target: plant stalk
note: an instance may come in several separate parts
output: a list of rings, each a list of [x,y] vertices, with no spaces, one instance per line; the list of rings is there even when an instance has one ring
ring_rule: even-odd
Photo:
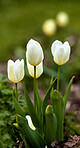
[[[18,94],[17,83],[15,83],[16,93],[16,99],[18,102]]]
[[[36,66],[34,66],[34,101],[35,109],[37,107],[37,103],[36,92],[37,83],[36,80]]]
[[[57,91],[59,91],[59,81],[60,69],[60,65],[58,65],[58,72],[57,83]]]

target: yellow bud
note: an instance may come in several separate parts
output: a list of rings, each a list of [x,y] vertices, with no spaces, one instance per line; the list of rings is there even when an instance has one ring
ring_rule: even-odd
[[[45,35],[46,34],[47,36],[51,36],[55,34],[56,30],[56,24],[55,20],[51,19],[46,20],[43,24],[42,29]]]
[[[63,12],[59,12],[56,17],[56,21],[59,27],[63,27],[62,28],[67,26],[69,22],[69,17],[67,13]]]

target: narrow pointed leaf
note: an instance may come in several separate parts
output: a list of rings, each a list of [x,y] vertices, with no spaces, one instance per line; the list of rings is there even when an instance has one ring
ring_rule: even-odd
[[[61,141],[63,140],[63,128],[64,114],[64,102],[62,97],[58,91],[56,90],[54,90],[51,94],[50,98],[50,102],[53,107],[53,109],[57,119],[57,131],[56,140]]]
[[[25,148],[30,148],[27,143],[23,134],[21,133],[20,128],[17,123],[14,123],[13,126],[13,130],[14,134],[18,137],[20,136],[24,142]]]
[[[55,81],[57,80],[55,79],[48,89],[45,97],[43,101],[42,110],[43,110],[43,114],[45,114],[45,110],[47,106],[49,97],[50,96],[50,92],[53,86]]]
[[[22,116],[23,117],[25,117],[25,115],[20,105],[14,96],[13,94],[13,99],[15,107],[16,113]]]
[[[41,113],[42,101],[40,94],[39,94],[37,81],[38,80],[34,79],[34,95],[36,104],[35,108],[36,106],[36,111],[39,118],[41,121],[40,116],[41,118]]]
[[[71,87],[74,77],[75,76],[73,76],[69,83],[68,88],[67,88],[63,101],[64,99],[64,111],[66,107],[66,105],[68,100]]]
[[[2,141],[0,139],[0,147],[3,148],[4,148],[4,145]]]
[[[50,146],[53,140],[56,140],[57,124],[57,120],[54,112],[53,111],[53,107],[50,105],[48,105],[45,112],[45,117],[44,130],[45,138],[47,142],[48,146]]]
[[[31,117],[33,123],[36,128],[40,128],[40,123],[37,115],[33,104],[30,98],[26,89],[25,83],[24,85],[24,90],[25,98],[27,106],[28,112]]]
[[[41,136],[35,131],[30,128],[28,124],[28,121],[24,118],[19,115],[17,115],[16,118],[16,120],[18,124],[22,134],[24,135],[25,139],[27,142],[29,146],[29,147],[34,148],[44,148],[45,142]]]
[[[42,116],[41,118],[42,114],[42,100],[40,95],[38,89],[36,89],[37,102],[37,110],[38,112],[37,113],[39,117],[40,122],[41,120]]]

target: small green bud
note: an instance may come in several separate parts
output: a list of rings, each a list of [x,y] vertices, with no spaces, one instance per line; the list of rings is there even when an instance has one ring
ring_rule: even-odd
[[[15,126],[18,130],[19,128],[19,127],[17,123],[14,123],[13,126]]]
[[[45,114],[53,114],[53,107],[50,105],[49,104],[46,108]]]

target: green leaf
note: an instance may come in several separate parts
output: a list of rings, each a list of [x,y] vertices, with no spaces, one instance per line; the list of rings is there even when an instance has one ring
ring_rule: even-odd
[[[18,137],[21,137],[24,142],[25,146],[25,148],[29,148],[24,136],[21,132],[19,127],[17,123],[14,123],[13,126],[13,130],[14,134]]]
[[[64,110],[65,112],[66,105],[68,100],[71,87],[74,77],[75,76],[73,76],[70,81],[67,89],[63,100],[64,100]]]
[[[16,118],[16,120],[20,129],[22,134],[24,135],[25,139],[30,147],[33,148],[44,148],[45,142],[41,136],[35,131],[30,128],[28,124],[28,121],[24,118],[19,115],[17,115]]]
[[[42,100],[38,90],[38,87],[36,90],[37,103],[37,113],[40,121],[42,118]]]
[[[42,110],[43,110],[43,114],[45,114],[45,110],[47,106],[49,97],[50,96],[50,92],[53,86],[55,81],[57,80],[55,79],[52,83],[48,89],[45,97],[43,101]]]
[[[57,119],[57,133],[56,140],[61,141],[63,140],[63,128],[64,114],[64,102],[62,97],[58,91],[56,90],[54,90],[51,94],[50,98],[50,102],[53,107],[53,109]]]
[[[3,148],[4,148],[3,142],[0,140],[0,147]]]
[[[16,113],[22,116],[23,117],[25,117],[25,115],[20,105],[14,96],[13,94],[13,98],[15,107]]]
[[[24,90],[25,98],[27,106],[28,112],[31,117],[33,123],[36,128],[40,128],[40,123],[37,115],[33,104],[30,98],[26,89],[25,83],[24,85]]]
[[[50,105],[48,105],[45,112],[45,116],[44,129],[45,138],[48,146],[50,146],[53,140],[56,140],[57,124],[57,120],[54,112],[53,111],[53,107]]]

